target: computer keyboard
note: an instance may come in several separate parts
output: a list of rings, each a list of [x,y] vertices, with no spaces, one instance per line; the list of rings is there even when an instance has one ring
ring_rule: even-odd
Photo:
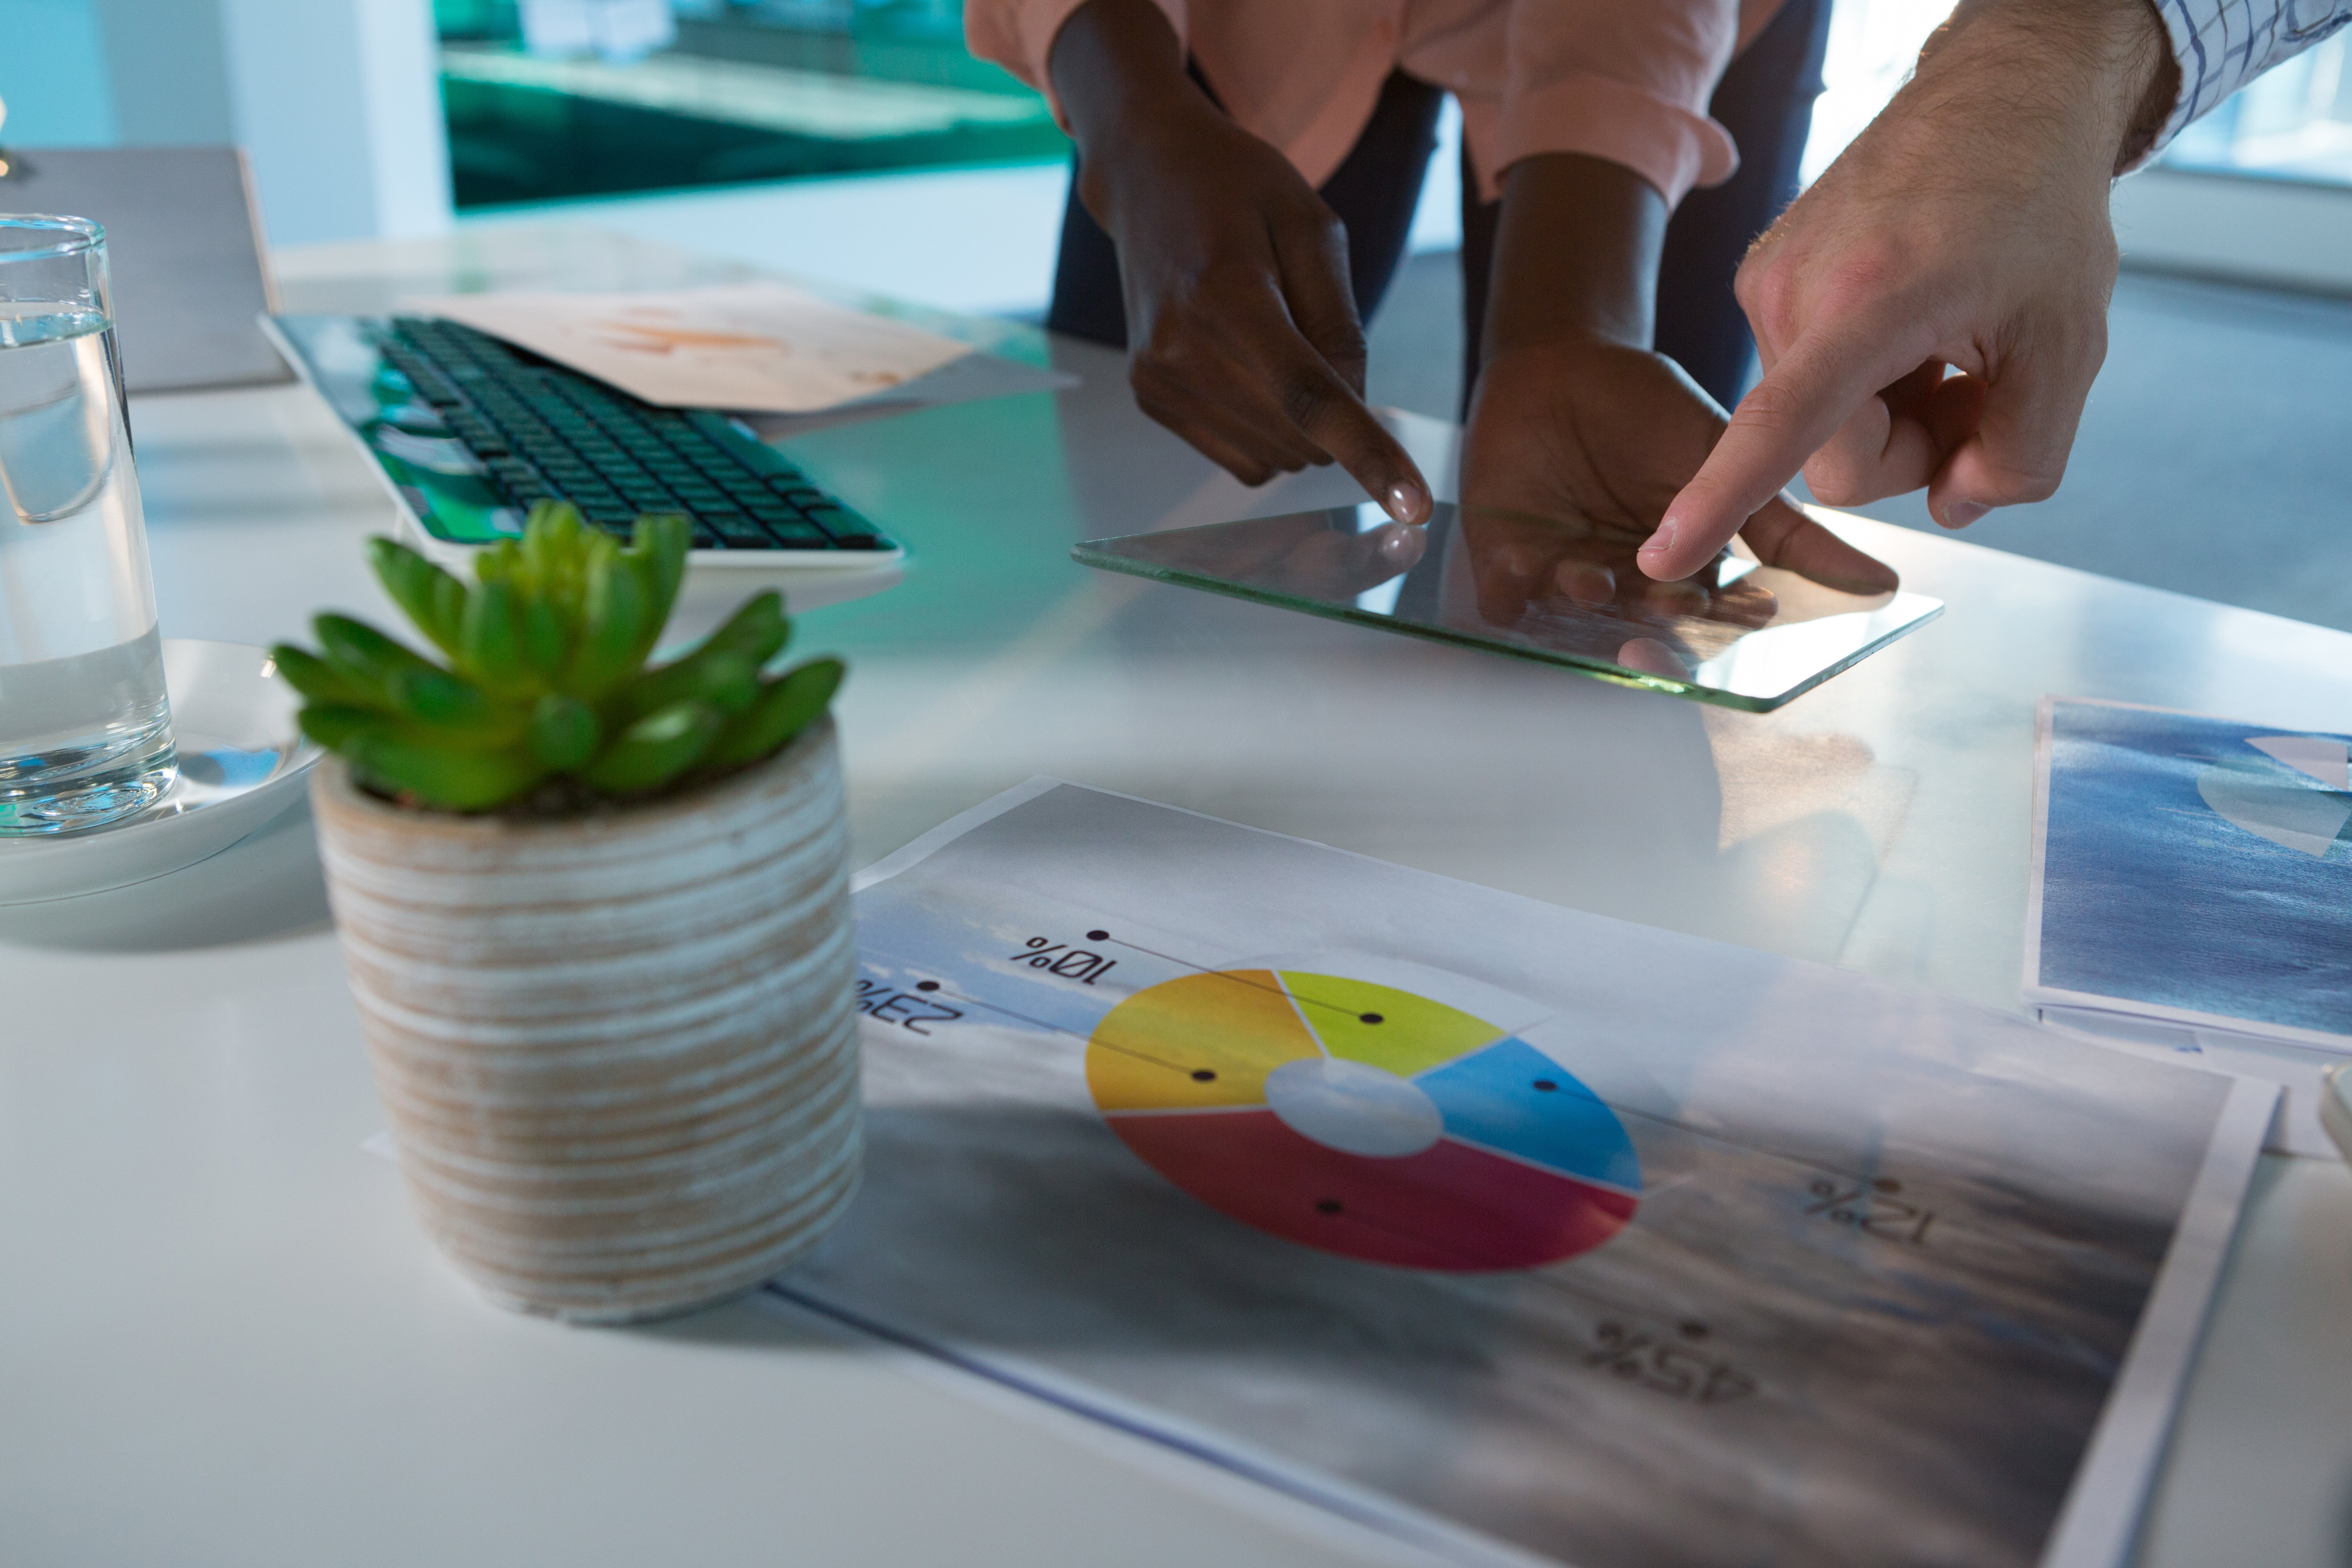
[[[486,483],[520,512],[541,500],[570,500],[591,524],[625,534],[642,512],[676,512],[692,521],[697,549],[739,551],[870,551],[896,549],[869,521],[812,483],[805,473],[779,454],[733,430],[721,415],[658,407],[467,326],[436,320],[396,316],[377,347],[479,465]]]

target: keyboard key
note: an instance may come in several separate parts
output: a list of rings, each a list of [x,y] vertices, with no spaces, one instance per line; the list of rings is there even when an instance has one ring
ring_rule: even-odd
[[[756,521],[745,516],[737,514],[714,516],[703,520],[731,548],[765,549],[773,547],[773,541],[765,530]]]
[[[803,509],[805,517],[836,540],[851,535],[871,535],[874,531],[863,518],[848,509],[836,503],[828,502],[807,506]]]

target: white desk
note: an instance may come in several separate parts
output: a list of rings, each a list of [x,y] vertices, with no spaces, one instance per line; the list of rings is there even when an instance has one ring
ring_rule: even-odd
[[[359,1147],[381,1125],[300,814],[214,861],[137,889],[0,913],[0,1552],[12,1567],[659,1563],[1297,1565],[1380,1561],[1370,1543],[1311,1530],[1234,1484],[1202,1492],[1158,1463],[1129,1464],[1001,1395],[747,1303],[643,1331],[572,1331],[492,1310],[445,1268],[408,1218],[393,1168]],[[2284,727],[2338,725],[2352,702],[2352,637],[1861,522],[1855,535],[1951,607],[1940,622],[1769,718],[1730,713],[1506,660],[1085,571],[1066,559],[1072,540],[1219,514],[1244,497],[1134,411],[1114,355],[1063,345],[1085,388],[825,431],[794,448],[824,479],[910,541],[917,563],[901,588],[806,616],[800,646],[846,653],[855,671],[841,705],[861,860],[1030,774],[1048,772],[1566,904],[1851,967],[2008,1009],[2018,1006],[2034,700],[2051,690],[2219,711]],[[2266,1160],[2146,1533],[2149,1568],[2323,1568],[2352,1557],[2352,1171],[2324,1162]],[[298,387],[143,401],[134,408],[165,634],[270,642],[329,605],[383,614],[355,545],[391,516],[362,462]],[[339,249],[288,258],[292,309],[354,308],[466,279],[665,282],[729,273],[635,247],[507,231],[440,244]],[[1280,503],[1316,504],[1334,481],[1317,475]]]

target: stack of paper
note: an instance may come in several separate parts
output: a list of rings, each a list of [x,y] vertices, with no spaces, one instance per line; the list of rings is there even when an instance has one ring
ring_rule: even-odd
[[[2283,1083],[2290,1089],[2272,1145],[2284,1151],[2334,1157],[2316,1116],[2319,1070],[2352,1048],[2352,739],[2112,702],[2050,698],[2042,706],[2032,900],[2027,942],[2026,995],[2052,1023]]]

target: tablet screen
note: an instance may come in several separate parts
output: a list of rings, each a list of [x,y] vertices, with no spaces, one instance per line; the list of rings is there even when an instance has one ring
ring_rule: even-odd
[[[1654,584],[1633,563],[1639,539],[1511,512],[1438,503],[1425,527],[1399,525],[1372,503],[1082,542],[1072,552],[1081,563],[1563,667],[1595,678],[1759,712],[1777,708],[1940,614],[1941,602],[1910,592],[1856,593],[1729,553],[1683,584]]]

